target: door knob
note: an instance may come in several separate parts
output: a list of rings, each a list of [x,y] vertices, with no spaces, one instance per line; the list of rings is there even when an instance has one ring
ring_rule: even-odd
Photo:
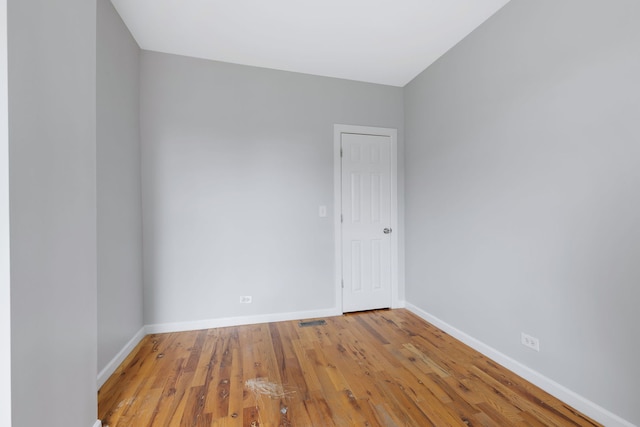
[[[385,233],[383,234],[389,234],[393,231],[392,230],[391,228],[384,228],[383,232]]]

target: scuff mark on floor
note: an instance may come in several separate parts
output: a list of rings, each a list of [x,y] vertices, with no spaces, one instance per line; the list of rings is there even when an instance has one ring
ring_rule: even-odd
[[[286,397],[288,395],[295,393],[295,391],[286,391],[282,385],[270,381],[266,378],[253,378],[255,379],[250,379],[245,382],[245,387],[252,392],[257,395],[267,396],[273,399],[277,399]]]
[[[283,399],[295,393],[295,390],[287,390],[280,384],[270,381],[266,378],[255,378],[245,381],[245,388],[254,394],[259,423],[256,425],[263,425],[261,417],[260,402],[263,396],[265,396],[271,399]],[[281,404],[280,411],[283,417],[286,417],[288,407]]]

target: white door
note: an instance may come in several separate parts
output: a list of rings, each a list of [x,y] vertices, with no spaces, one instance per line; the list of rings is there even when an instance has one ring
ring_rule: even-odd
[[[343,312],[349,312],[391,307],[391,258],[391,175],[391,136],[359,134],[341,133],[341,204],[342,212],[341,233]]]

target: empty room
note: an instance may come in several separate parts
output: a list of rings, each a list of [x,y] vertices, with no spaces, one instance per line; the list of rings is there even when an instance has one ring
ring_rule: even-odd
[[[338,2],[183,0],[0,0],[0,198],[0,427],[271,426],[640,426],[640,345],[633,340],[639,336],[640,257],[640,3],[636,0],[419,0]]]

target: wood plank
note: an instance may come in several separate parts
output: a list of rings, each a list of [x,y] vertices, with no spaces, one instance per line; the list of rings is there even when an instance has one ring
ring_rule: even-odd
[[[181,426],[201,427],[342,426],[360,425],[372,427],[415,426],[545,426],[549,425],[600,426],[595,422],[406,310],[380,310],[328,318],[323,326],[299,327],[295,321],[146,336],[98,392],[100,418],[108,427]],[[247,387],[247,382],[260,379],[272,389],[259,391]]]

